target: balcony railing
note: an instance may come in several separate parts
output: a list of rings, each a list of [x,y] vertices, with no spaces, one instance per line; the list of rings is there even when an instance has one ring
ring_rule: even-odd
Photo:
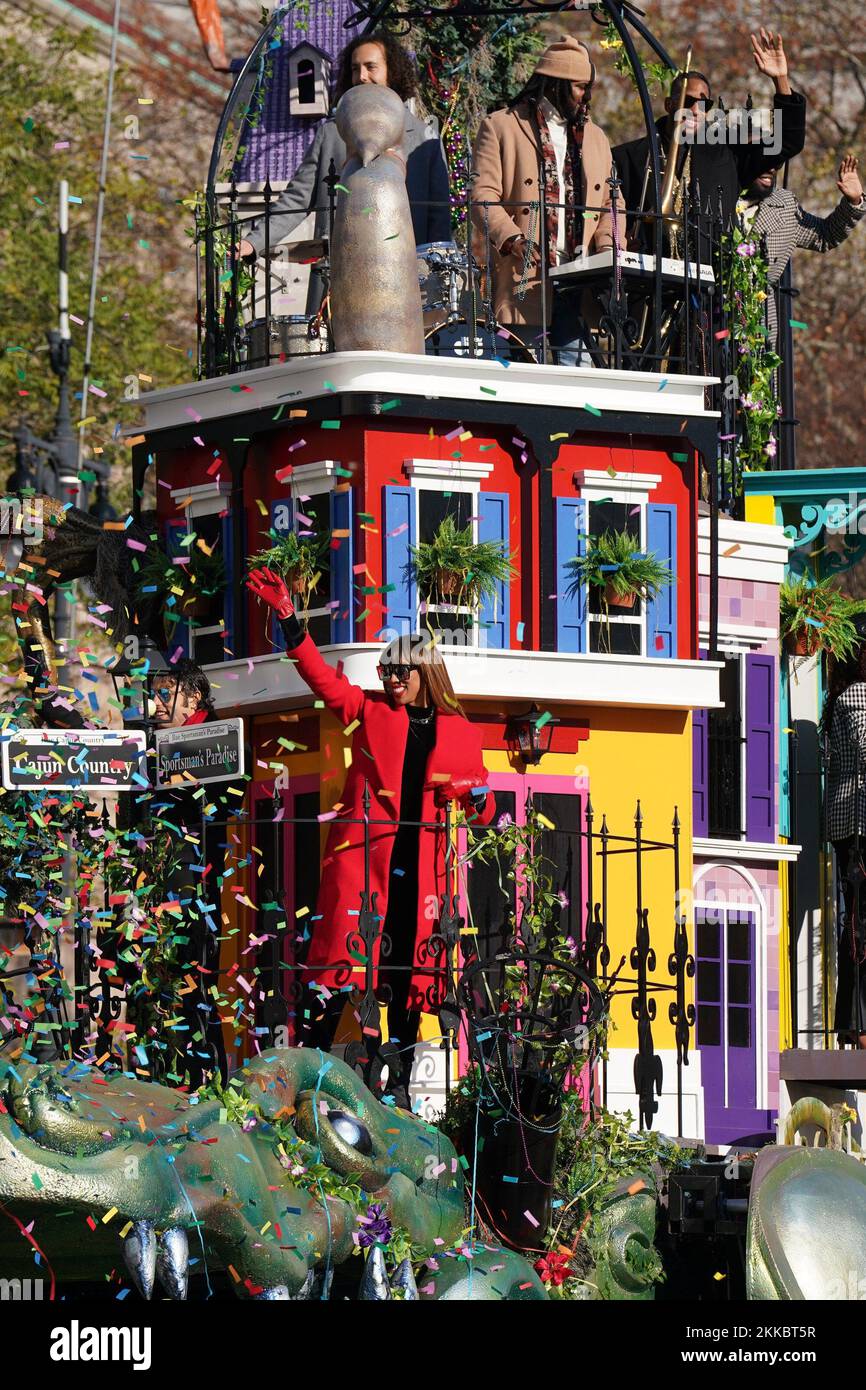
[[[453,1057],[462,1043],[471,1061],[481,1058],[480,1044],[492,1034],[481,1016],[516,961],[538,988],[513,1009],[518,1034],[570,1043],[594,1075],[593,1097],[607,1103],[606,1021],[612,1000],[625,995],[637,1025],[638,1049],[633,1068],[640,1125],[651,1128],[662,1086],[662,1063],[655,1050],[653,1027],[660,994],[676,1032],[678,1130],[683,1130],[683,1067],[687,1065],[695,1011],[686,994],[696,966],[685,917],[680,911],[680,822],[674,807],[670,841],[655,840],[644,834],[644,815],[638,802],[631,835],[613,834],[588,801],[572,826],[539,829],[532,796],[524,810],[535,826],[527,853],[550,862],[562,913],[537,912],[537,887],[523,881],[519,867],[513,885],[503,892],[506,876],[488,862],[487,888],[494,879],[500,891],[486,896],[483,866],[469,867],[482,836],[504,841],[513,819],[507,814],[483,832],[455,825],[449,805],[439,823],[412,823],[444,834],[446,891],[423,960],[400,963],[371,893],[370,848],[380,824],[393,831],[394,821],[376,821],[367,788],[362,820],[341,819],[341,824],[363,828],[364,879],[354,926],[341,957],[314,969],[305,965],[306,947],[295,940],[310,912],[292,913],[284,886],[300,832],[319,840],[320,816],[285,816],[281,793],[255,801],[252,815],[242,817],[262,853],[253,951],[245,950],[245,972],[255,974],[256,988],[244,1002],[250,1036],[258,1047],[309,1042],[304,1009],[350,987],[362,1038],[348,1046],[346,1059],[373,1089],[400,1063],[396,1043],[383,1040],[379,1019],[384,987],[375,978],[374,956],[392,984],[411,975],[426,980],[427,1011],[438,1017],[447,1091],[453,1075]],[[121,1049],[127,992],[117,961],[122,909],[107,885],[91,902],[80,902],[68,939],[73,947],[71,965],[64,970],[59,934],[39,928],[32,913],[2,920],[8,934],[23,933],[23,940],[0,972],[0,1006],[5,1034],[22,1038],[32,1056],[89,1057],[99,1065],[124,1066]],[[664,917],[646,899],[646,856],[662,854],[668,889]],[[614,887],[619,905],[633,895],[634,938],[609,935]],[[172,1033],[147,1043],[147,1066],[158,1079],[168,1069]],[[239,823],[201,820],[201,845],[209,834]],[[327,971],[330,986],[321,994],[311,993],[310,984]],[[13,984],[22,977],[29,988],[26,1003],[16,1000]],[[216,971],[224,988],[238,968],[224,966]],[[557,977],[551,992],[539,983],[545,971]],[[188,924],[196,912],[187,905],[182,921]],[[315,899],[315,869],[306,887]],[[65,974],[73,974],[74,992],[65,982]],[[104,809],[103,832],[111,824]]]

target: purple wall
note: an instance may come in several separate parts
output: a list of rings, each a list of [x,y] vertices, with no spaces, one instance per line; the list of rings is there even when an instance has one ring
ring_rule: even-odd
[[[336,66],[339,53],[357,32],[357,28],[345,29],[344,22],[356,11],[354,0],[312,0],[309,16],[288,8],[282,26],[283,45],[269,52],[273,68],[259,125],[248,133],[245,153],[235,174],[239,182],[288,181],[297,169],[312,141],[322,118],[294,118],[289,111],[289,55],[301,42],[308,42],[328,54],[332,60],[332,78],[336,78]]]

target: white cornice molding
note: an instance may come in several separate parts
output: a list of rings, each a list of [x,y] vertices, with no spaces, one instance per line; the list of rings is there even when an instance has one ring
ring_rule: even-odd
[[[582,411],[588,406],[603,412],[640,414],[679,422],[686,417],[718,420],[719,412],[705,408],[705,389],[714,384],[712,378],[672,375],[661,393],[658,374],[598,368],[572,368],[511,362],[507,366],[494,360],[363,351],[299,357],[257,369],[146,393],[141,398],[147,431],[190,427],[190,410],[195,409],[197,425],[276,407],[339,394],[379,394],[399,398],[443,399],[454,403],[453,417],[459,418],[461,401],[477,404],[482,387],[492,392],[497,404],[538,406]],[[592,429],[592,413],[580,414],[575,424],[576,435]],[[128,434],[141,433],[141,426],[129,428]]]
[[[756,650],[770,643],[778,642],[779,635],[778,629],[753,626],[719,623],[718,636],[721,647],[739,650]],[[708,643],[710,638],[709,623],[702,619],[699,625],[699,637],[702,644]]]
[[[769,583],[780,585],[784,578],[788,555],[793,543],[784,534],[782,526],[736,521],[720,517],[718,535],[719,577]],[[710,576],[710,518],[705,516],[698,519],[698,572],[700,576]]]
[[[416,459],[404,459],[403,468],[407,478],[422,480],[443,480],[461,482],[485,482],[494,471],[494,463],[443,459]]]
[[[292,496],[297,497],[308,491],[312,493],[330,491],[337,485],[338,479],[335,471],[343,466],[336,460],[320,460],[294,466],[290,479]]]
[[[726,859],[750,861],[793,862],[797,860],[803,847],[797,844],[774,842],[768,843],[719,839],[703,837],[693,837],[693,856],[702,860],[706,857],[713,861],[719,861],[721,855]],[[718,867],[725,867],[724,862],[718,862]],[[702,862],[701,869],[710,867]]]
[[[678,710],[719,707],[719,662],[592,654],[549,653],[448,647],[442,649],[457,697],[524,703],[529,699],[558,704]],[[314,698],[291,660],[276,654],[222,663],[207,667],[217,708],[223,711],[239,707],[267,709],[304,706]],[[380,642],[322,646],[322,654],[331,665],[341,662],[345,676],[364,690],[381,690],[375,667],[383,646]]]
[[[611,473],[605,470],[580,469],[575,471],[573,478],[575,485],[580,491],[581,497],[589,501],[608,499],[615,501],[645,501],[648,496],[662,481],[661,475],[619,471]]]

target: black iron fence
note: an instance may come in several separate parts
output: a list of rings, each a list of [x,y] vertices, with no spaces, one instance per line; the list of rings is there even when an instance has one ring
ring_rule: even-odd
[[[364,879],[356,926],[347,937],[343,956],[315,969],[305,964],[305,949],[288,926],[288,902],[266,839],[278,823],[287,834],[308,833],[317,847],[321,822],[317,816],[274,818],[260,814],[209,829],[246,824],[254,844],[261,837],[266,872],[259,880],[254,954],[245,953],[256,984],[243,1008],[244,1033],[259,1047],[309,1042],[306,1014],[325,1008],[327,997],[351,998],[361,1037],[346,1046],[346,1059],[375,1092],[399,1067],[405,1040],[384,1039],[380,1020],[395,980],[411,976],[424,980],[425,1010],[437,1016],[446,1090],[450,1086],[459,1042],[480,1037],[485,1003],[467,982],[487,972],[488,983],[519,959],[525,968],[557,960],[571,981],[571,1005],[564,1034],[561,1006],[550,1013],[541,1004],[514,1014],[575,1043],[575,1068],[590,1067],[593,1103],[608,1101],[607,1022],[614,999],[627,996],[639,1037],[633,1072],[640,1125],[651,1128],[665,1080],[653,1033],[660,995],[675,1033],[678,1128],[683,1131],[683,1068],[687,1063],[695,1010],[687,998],[695,964],[685,915],[680,910],[680,823],[675,809],[670,841],[648,839],[639,802],[631,835],[614,834],[588,801],[576,828],[553,827],[558,866],[571,858],[579,904],[561,895],[561,913],[538,913],[537,886],[516,882],[487,917],[479,909],[477,892],[473,916],[472,858],[481,838],[506,834],[505,823],[481,831],[455,825],[449,805],[439,823],[417,823],[444,835],[446,884],[430,936],[421,956],[405,964],[396,959],[371,887],[370,846],[380,827],[393,831],[394,823],[372,818],[368,791],[362,821],[345,821],[363,828]],[[130,986],[118,964],[118,900],[105,882],[101,902],[80,907],[70,935],[73,952],[70,988],[57,934],[39,929],[31,915],[2,919],[8,933],[20,936],[19,949],[0,971],[0,995],[6,1037],[25,1041],[29,1056],[86,1057],[97,1065],[124,1066],[122,1039],[136,1031],[134,1066],[162,1078],[170,1067],[158,1050],[170,1052],[172,1044],[141,1038],[125,1014]],[[661,853],[669,867],[663,921],[646,900],[646,860]],[[611,891],[615,884],[621,902],[627,875],[634,908],[633,945],[616,924],[616,959],[611,948]],[[204,974],[222,990],[239,968],[212,961]],[[187,958],[173,965],[174,974],[191,982],[198,962]],[[24,1005],[12,998],[14,980],[24,977],[29,995]],[[317,976],[328,975],[327,990],[312,988]],[[525,810],[531,821],[537,809],[530,794]],[[186,905],[183,923],[198,915],[196,907]],[[532,839],[529,853],[542,853],[542,844]],[[376,960],[392,984],[383,986]]]

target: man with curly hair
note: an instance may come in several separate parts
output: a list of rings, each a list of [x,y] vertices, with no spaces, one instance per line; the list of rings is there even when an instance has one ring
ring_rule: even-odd
[[[442,143],[434,123],[420,121],[407,105],[417,92],[417,77],[412,58],[391,34],[378,33],[356,36],[341,53],[336,97],[340,97],[351,87],[366,83],[389,86],[406,104],[403,147],[406,158],[406,181],[416,245],[451,239],[448,172]],[[287,188],[280,194],[270,209],[269,246],[276,247],[315,209],[315,238],[323,238],[329,235],[329,191],[327,181],[332,162],[338,178],[347,158],[346,146],[337,131],[334,117],[321,124],[310,148]],[[265,243],[265,220],[261,219],[252,224],[238,247],[242,257],[250,258],[262,254]],[[308,312],[317,312],[324,288],[315,267],[309,281]]]

